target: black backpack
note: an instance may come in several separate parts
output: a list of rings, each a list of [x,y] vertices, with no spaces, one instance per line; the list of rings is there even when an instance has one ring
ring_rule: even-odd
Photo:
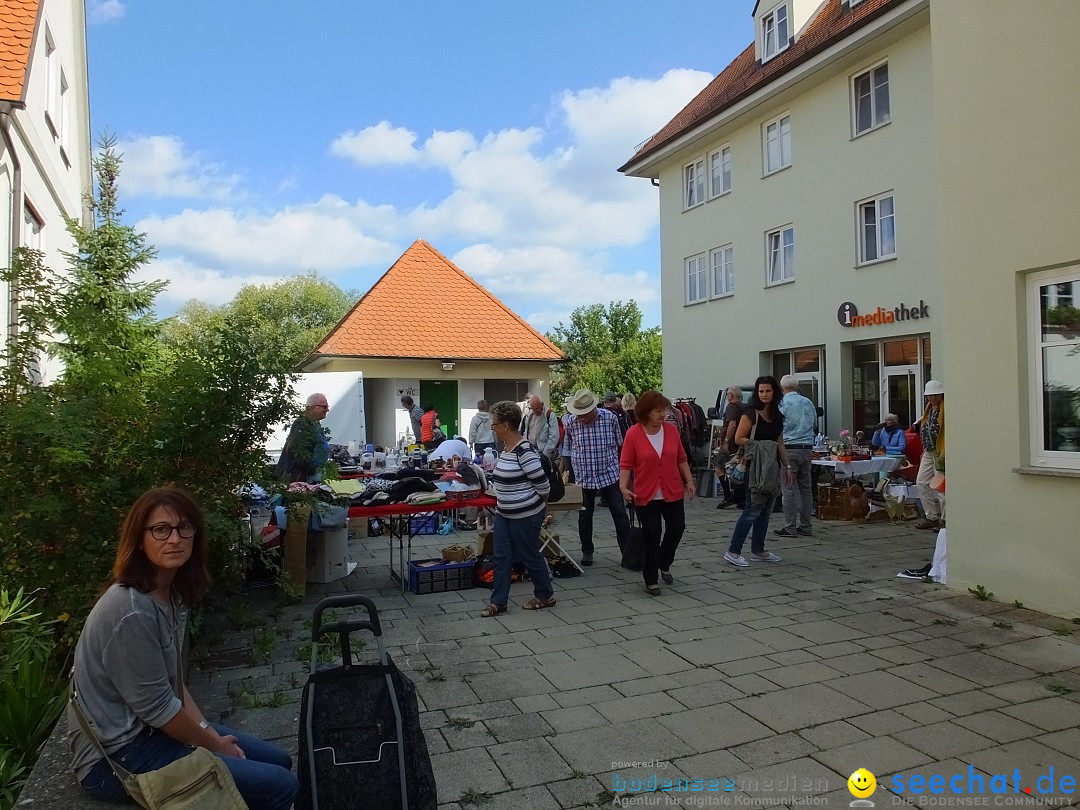
[[[547,455],[537,452],[544,472],[547,477],[550,489],[547,502],[552,503],[561,500],[565,494],[565,487],[561,475],[555,468],[551,460]],[[520,464],[520,457],[524,450],[523,445],[527,442],[520,442],[513,451],[519,458]]]

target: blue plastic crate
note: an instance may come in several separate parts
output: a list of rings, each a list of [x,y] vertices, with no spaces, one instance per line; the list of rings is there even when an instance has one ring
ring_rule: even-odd
[[[430,535],[437,534],[439,526],[439,513],[435,512],[428,513],[420,513],[409,516],[409,535]]]
[[[446,562],[440,559],[409,561],[409,590],[415,594],[420,594],[470,589],[474,587],[474,560],[459,562]]]

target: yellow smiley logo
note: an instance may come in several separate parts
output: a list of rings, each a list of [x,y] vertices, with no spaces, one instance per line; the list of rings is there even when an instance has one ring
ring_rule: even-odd
[[[876,778],[871,772],[864,768],[861,768],[851,774],[848,780],[848,789],[853,796],[860,799],[868,797],[873,794],[876,788]]]

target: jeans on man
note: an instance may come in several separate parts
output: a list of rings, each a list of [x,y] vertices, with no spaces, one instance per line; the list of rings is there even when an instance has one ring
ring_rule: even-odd
[[[784,527],[794,532],[797,528],[810,529],[813,504],[813,493],[811,477],[812,463],[812,449],[792,449],[788,448],[787,453],[794,479],[789,485],[787,475],[781,470],[781,488],[783,500]]]
[[[534,595],[543,602],[554,595],[547,562],[540,553],[540,531],[545,515],[544,511],[532,516],[512,519],[496,513],[494,520],[493,552],[494,556],[494,573],[491,603],[502,609],[506,607],[509,596],[513,563],[520,562],[524,564],[534,587]]]
[[[245,755],[244,759],[218,754],[232,775],[238,790],[248,805],[269,810],[289,810],[299,791],[299,781],[291,771],[292,761],[290,755],[276,745],[218,724],[212,724],[221,736],[235,735],[238,745]],[[193,749],[158,729],[152,729],[116,752],[110,757],[132,773],[144,773],[159,769],[191,753]],[[116,803],[130,803],[129,798],[106,760],[97,761],[81,785],[93,799]]]
[[[941,511],[940,494],[929,485],[934,476],[936,471],[933,453],[924,451],[921,458],[917,475],[915,481],[926,519],[932,521],[940,519]]]
[[[740,555],[747,535],[751,533],[751,551],[755,554],[765,554],[765,542],[770,518],[776,499],[776,494],[767,495],[763,501],[748,490],[746,496],[746,506],[737,520],[728,551],[734,555]]]
[[[635,507],[644,533],[645,543],[645,557],[642,572],[645,586],[654,586],[658,584],[658,570],[668,571],[674,561],[675,553],[685,529],[684,500],[670,501],[655,499],[649,501],[646,505]],[[661,542],[661,521],[663,521],[663,538]]]
[[[582,488],[583,508],[579,513],[579,536],[583,554],[590,555],[594,553],[593,537],[593,516],[595,509],[595,498],[602,493],[613,520],[617,541],[620,551],[624,550],[630,527],[626,507],[618,482],[614,483],[599,489]]]

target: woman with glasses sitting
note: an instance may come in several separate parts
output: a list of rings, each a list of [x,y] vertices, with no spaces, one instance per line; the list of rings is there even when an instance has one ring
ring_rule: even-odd
[[[201,509],[187,493],[175,487],[152,488],[137,499],[123,521],[111,581],[91,610],[75,649],[74,679],[79,707],[108,758],[102,758],[97,745],[82,732],[75,710],[68,705],[68,725],[75,775],[91,798],[115,802],[128,800],[111,762],[136,775],[159,769],[203,746],[219,756],[230,771],[240,793],[251,808],[290,809],[300,786],[291,771],[291,757],[277,746],[207,721],[177,673],[183,650],[188,610],[204,596],[209,584],[207,534]]]

